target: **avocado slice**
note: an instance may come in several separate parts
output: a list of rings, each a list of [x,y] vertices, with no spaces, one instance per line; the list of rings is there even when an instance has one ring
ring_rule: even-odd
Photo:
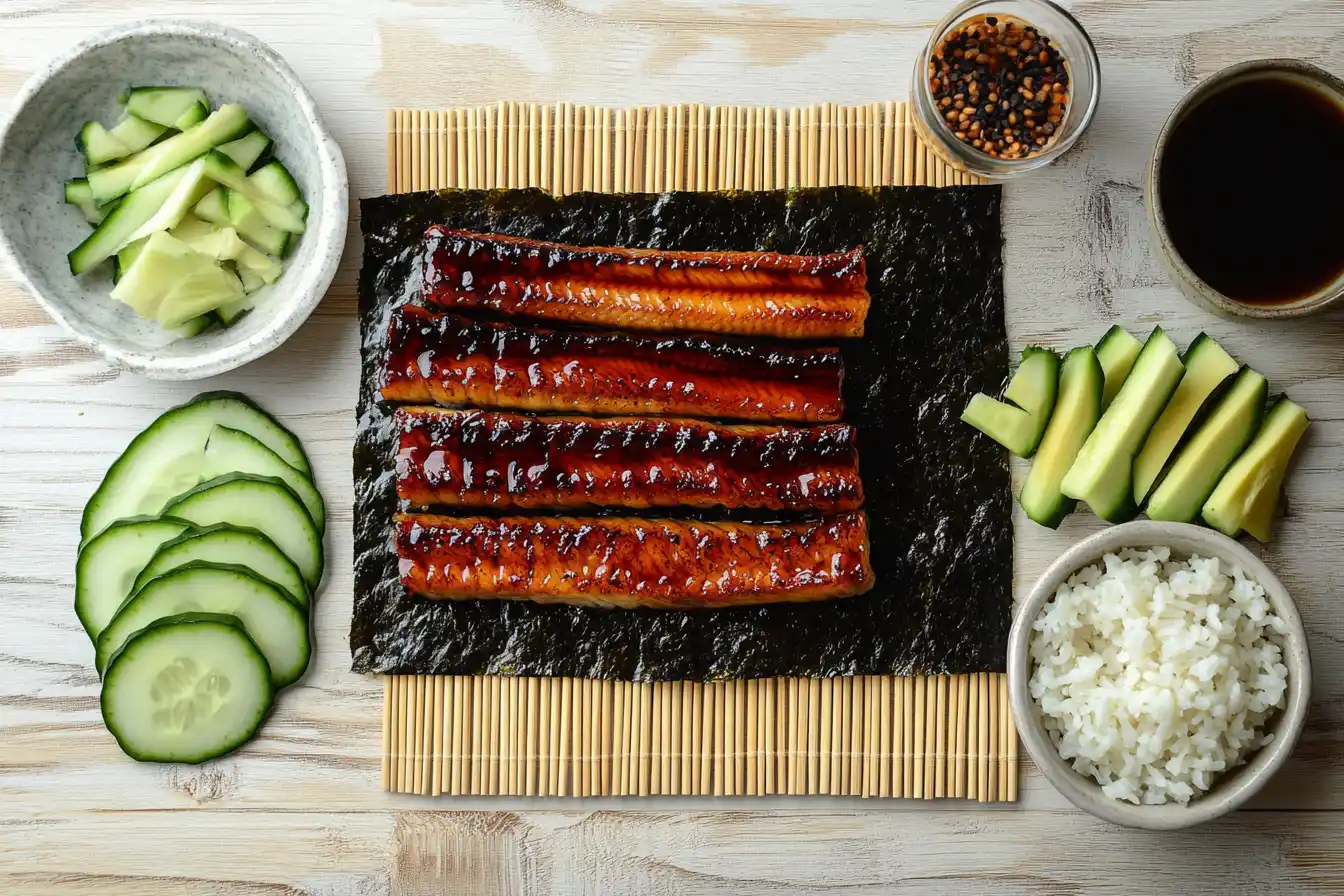
[[[1279,399],[1265,417],[1258,433],[1244,452],[1229,468],[1203,506],[1202,515],[1205,522],[1233,538],[1243,529],[1263,544],[1270,541],[1272,520],[1277,507],[1284,479],[1296,448],[1311,422],[1303,408],[1284,397]]]
[[[1142,449],[1135,460],[1133,498],[1140,507],[1152,492],[1162,472],[1177,455],[1177,448],[1192,430],[1201,410],[1211,408],[1223,385],[1238,372],[1238,363],[1214,340],[1202,332],[1191,344],[1184,356],[1186,372],[1166,408],[1149,434]]]
[[[1182,449],[1167,474],[1151,496],[1145,512],[1153,520],[1189,522],[1197,518],[1203,505],[1227,470],[1251,441],[1260,426],[1268,393],[1268,384],[1265,378],[1250,368],[1243,368],[1208,417]]]

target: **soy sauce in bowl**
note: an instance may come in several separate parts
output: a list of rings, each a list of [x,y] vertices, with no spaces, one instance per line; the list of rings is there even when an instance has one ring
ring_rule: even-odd
[[[1202,283],[1234,302],[1254,306],[1282,306],[1314,299],[1328,300],[1344,275],[1344,242],[1339,221],[1344,213],[1344,180],[1336,174],[1344,154],[1344,100],[1322,80],[1285,69],[1266,68],[1234,77],[1192,101],[1170,125],[1155,165],[1158,198],[1170,247]]]

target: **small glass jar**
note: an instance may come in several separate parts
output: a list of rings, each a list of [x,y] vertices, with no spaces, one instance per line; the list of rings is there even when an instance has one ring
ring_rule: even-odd
[[[944,160],[956,168],[994,180],[1005,180],[1049,164],[1071,148],[1092,121],[1100,95],[1100,67],[1096,50],[1084,29],[1070,13],[1049,0],[966,0],[954,8],[935,28],[925,49],[917,59],[911,85],[912,116],[921,139]],[[930,87],[929,66],[948,33],[966,20],[992,16],[1029,25],[1051,41],[1063,57],[1069,80],[1069,101],[1057,130],[1043,150],[1026,158],[1008,159],[991,156],[960,140],[941,115]]]

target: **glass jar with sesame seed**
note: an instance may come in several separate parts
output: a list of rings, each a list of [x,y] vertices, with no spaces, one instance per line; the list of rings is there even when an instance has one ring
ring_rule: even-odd
[[[965,0],[937,25],[916,64],[911,86],[912,117],[922,141],[953,167],[994,180],[1004,180],[1048,164],[1072,148],[1093,118],[1100,93],[1100,67],[1096,51],[1086,32],[1072,15],[1049,0]]]

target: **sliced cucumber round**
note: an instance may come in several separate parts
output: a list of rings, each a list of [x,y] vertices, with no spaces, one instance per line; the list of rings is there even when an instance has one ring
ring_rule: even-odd
[[[160,545],[136,578],[128,593],[136,592],[149,581],[173,570],[197,561],[246,567],[261,577],[281,587],[296,605],[307,611],[311,604],[308,589],[297,567],[265,534],[252,529],[240,529],[222,525],[198,529],[194,528]]]
[[[232,472],[236,472],[280,479],[299,497],[319,532],[324,531],[326,522],[324,501],[311,479],[288,464],[259,440],[245,432],[224,426],[216,426],[211,432],[206,444],[201,472],[204,479],[211,479]]]
[[[80,550],[76,565],[75,610],[89,637],[96,642],[99,635],[135,588],[136,576],[160,547],[193,527],[185,521],[163,518],[134,518],[114,522]]]
[[[274,694],[268,662],[237,617],[214,614],[185,614],[158,619],[132,634],[110,660],[101,695],[102,719],[126,755],[141,761],[198,763],[229,753],[252,738],[271,709]]]
[[[234,473],[206,481],[170,502],[164,510],[165,515],[187,520],[198,526],[226,524],[233,527],[256,529],[271,539],[298,568],[310,590],[315,590],[321,579],[324,562],[322,536],[298,496],[281,479]]]
[[[279,455],[282,460],[309,477],[312,471],[299,440],[269,415],[246,398],[233,392],[204,393],[186,404],[165,412],[132,442],[112,466],[86,506],[81,524],[82,542],[86,542],[116,519],[160,512],[165,502],[202,481],[200,465],[211,430],[218,425],[248,433]]]
[[[243,567],[197,562],[172,571],[149,582],[127,601],[101,634],[97,642],[96,665],[100,673],[106,672],[112,655],[138,631],[158,619],[190,612],[222,613],[238,617],[270,665],[272,685],[279,688],[296,681],[308,666],[311,648],[306,615],[278,586],[259,578]]]

